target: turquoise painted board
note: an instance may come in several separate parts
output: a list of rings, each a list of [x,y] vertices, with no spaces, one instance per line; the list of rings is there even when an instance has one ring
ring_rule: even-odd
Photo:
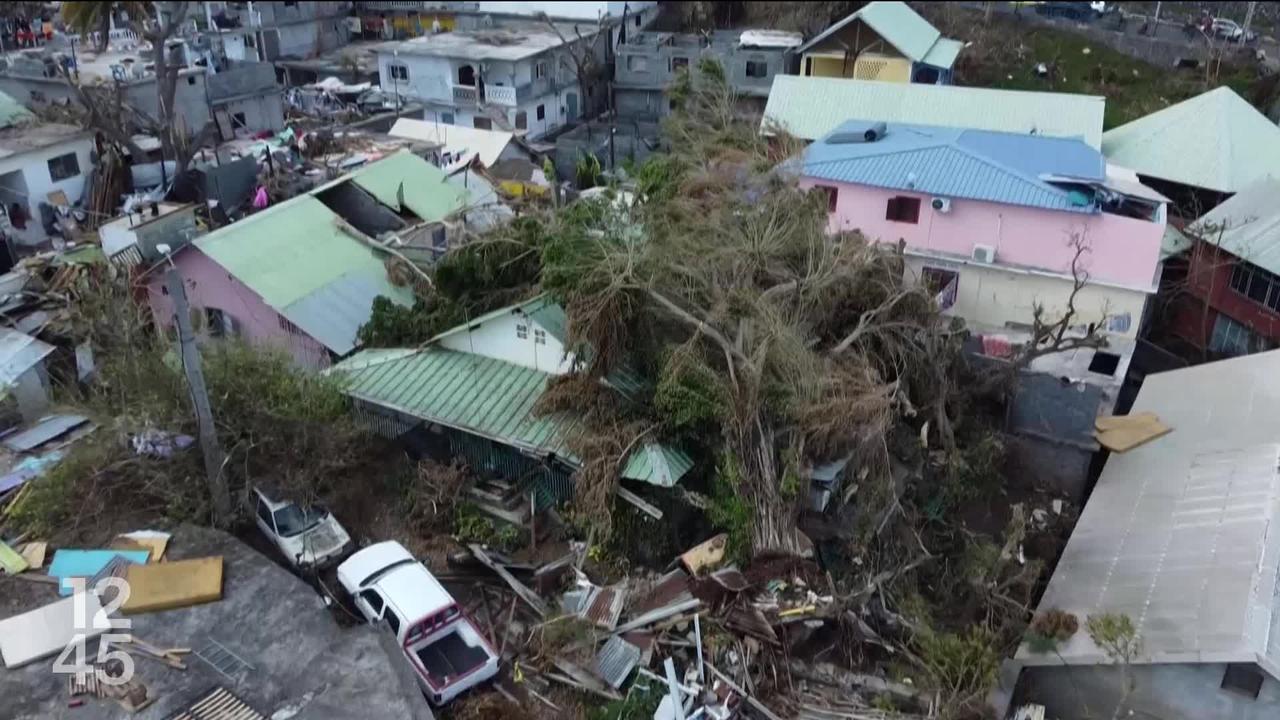
[[[101,571],[115,556],[121,556],[130,562],[136,564],[145,564],[149,557],[149,551],[89,550],[62,549],[56,551],[52,562],[48,570],[48,575],[59,579],[59,595],[70,596],[73,591],[68,579],[78,577],[90,577]]]

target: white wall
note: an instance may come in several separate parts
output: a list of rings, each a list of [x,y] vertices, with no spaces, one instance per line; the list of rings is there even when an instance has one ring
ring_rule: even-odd
[[[379,52],[378,57],[379,81],[384,92],[394,92],[397,88],[402,97],[437,102],[449,105],[453,104],[452,86],[456,79],[455,61],[447,58],[410,55],[402,54],[397,57],[388,52]],[[397,81],[393,79],[388,68],[393,64],[403,65],[408,69],[409,77],[407,81],[403,80]]]
[[[565,358],[563,346],[556,338],[532,321],[512,314],[504,314],[482,323],[479,327],[468,332],[460,332],[442,339],[440,344],[448,349],[487,357],[552,374],[567,374],[572,368],[572,358]],[[525,324],[528,329],[525,338],[519,338],[517,330],[517,324]],[[537,329],[543,329],[545,344],[538,343]]]
[[[0,176],[17,170],[22,173],[27,189],[27,198],[16,198],[5,192],[0,198],[6,208],[15,202],[25,203],[30,218],[26,232],[15,231],[20,241],[29,244],[38,243],[46,238],[40,219],[39,206],[41,202],[48,202],[47,194],[60,189],[73,205],[80,199],[84,189],[86,176],[92,169],[90,154],[93,147],[93,137],[83,136],[69,139],[48,147],[0,159]],[[69,153],[76,155],[80,171],[78,175],[55,182],[50,176],[48,160]]]
[[[1064,311],[1073,287],[1071,279],[1034,274],[953,259],[945,259],[908,253],[906,257],[906,273],[910,281],[919,282],[923,268],[938,268],[959,272],[956,303],[945,314],[964,318],[971,325],[992,328],[1005,327],[1007,323],[1031,325],[1035,303],[1044,305],[1048,321],[1056,320]],[[1135,337],[1141,321],[1148,295],[1140,291],[1092,283],[1085,285],[1077,295],[1075,306],[1079,323],[1104,322],[1105,318],[1129,314],[1128,330],[1113,332],[1118,336]]]

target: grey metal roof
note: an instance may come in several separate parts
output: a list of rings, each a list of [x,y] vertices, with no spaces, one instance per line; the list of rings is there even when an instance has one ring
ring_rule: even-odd
[[[1225,251],[1273,273],[1280,274],[1280,181],[1269,175],[1250,185],[1199,219],[1187,229],[1191,235],[1201,237]]]
[[[25,372],[54,350],[52,346],[28,335],[8,328],[0,328],[0,386],[10,386]]]
[[[283,307],[280,311],[287,319],[330,350],[341,356],[356,348],[358,328],[369,320],[373,301],[377,296],[385,294],[386,279],[357,271],[342,276]]]
[[[1082,627],[1089,614],[1124,613],[1134,621],[1145,644],[1140,663],[1255,662],[1280,679],[1280,615],[1277,611],[1277,569],[1280,565],[1280,446],[1280,350],[1148,376],[1130,412],[1153,411],[1173,432],[1125,453],[1111,455],[1065,549],[1040,604],[1041,609],[1058,608],[1078,615],[1082,630],[1059,648],[1062,658],[1073,664],[1108,663]],[[1037,654],[1024,647],[1017,656],[1027,664],[1060,664],[1056,654]]]

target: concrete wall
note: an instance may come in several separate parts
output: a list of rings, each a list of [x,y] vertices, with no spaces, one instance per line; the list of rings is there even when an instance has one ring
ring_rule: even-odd
[[[443,338],[439,344],[448,349],[478,355],[553,374],[567,374],[572,368],[572,357],[565,358],[565,349],[556,338],[544,331],[541,343],[535,330],[543,329],[527,318],[505,314],[486,321],[474,330],[461,332]],[[526,326],[527,331],[524,339],[518,336],[517,324]]]
[[[112,256],[128,248],[136,245],[145,260],[158,259],[160,255],[156,249],[158,244],[168,244],[172,253],[187,244],[198,234],[194,212],[196,206],[190,205],[179,207],[164,203],[162,216],[151,218],[148,211],[142,218],[135,214],[121,218],[99,228],[103,250],[108,256]]]
[[[93,138],[87,134],[74,136],[51,146],[29,152],[17,154],[0,159],[0,186],[0,200],[7,210],[14,202],[26,205],[28,217],[27,230],[12,232],[20,244],[36,244],[47,238],[41,224],[40,203],[48,203],[47,194],[60,189],[73,205],[81,199],[87,174],[92,170],[91,152],[94,146]],[[80,173],[75,176],[56,181],[51,178],[48,163],[50,159],[71,153],[75,154]]]
[[[193,246],[174,256],[174,261],[184,279],[189,304],[193,310],[215,308],[234,318],[241,338],[250,344],[278,349],[292,356],[299,366],[310,369],[322,369],[330,364],[329,353],[321,343],[304,334],[291,332],[281,316],[253,291],[230,275],[227,270]],[[173,304],[164,287],[165,279],[163,271],[150,275],[147,282],[147,296],[157,326],[168,329],[173,327]]]
[[[243,128],[253,132],[267,130],[278,132],[284,129],[284,105],[282,96],[279,91],[257,96],[214,105],[220,109],[224,109],[232,119],[232,129],[241,129],[237,116],[243,116],[244,122]]]
[[[838,188],[837,204],[828,224],[831,232],[861,230],[869,239],[894,243],[904,239],[908,248],[943,255],[970,257],[976,244],[995,247],[997,263],[1038,269],[1070,275],[1075,249],[1071,242],[1072,233],[1081,234],[1089,247],[1080,264],[1095,282],[1106,282],[1146,291],[1154,290],[1160,245],[1165,225],[1162,213],[1159,222],[1150,222],[1105,213],[1085,214],[954,198],[948,213],[933,210],[930,195],[904,191],[802,178],[802,187],[820,185]],[[917,224],[893,221],[885,219],[888,199],[901,196],[919,198],[920,206]]]
[[[557,175],[562,180],[573,181],[577,161],[581,155],[592,153],[599,159],[603,169],[612,170],[609,145],[610,125],[603,122],[593,122],[578,127],[556,138],[556,148],[554,160]],[[619,121],[617,125],[617,132],[613,137],[613,159],[619,167],[627,162],[640,163],[659,150],[660,131],[656,123]]]
[[[646,0],[635,2],[573,2],[569,1],[525,2],[483,1],[474,4],[481,13],[498,13],[524,15],[535,17],[544,12],[551,17],[585,20],[595,20],[604,16],[621,17],[625,4],[628,13],[643,13],[657,6],[657,2]]]
[[[1059,317],[1065,310],[1075,284],[1069,277],[1041,274],[1010,268],[976,263],[968,260],[915,254],[908,250],[906,259],[908,278],[918,283],[926,267],[959,273],[955,303],[945,314],[964,318],[971,324],[1002,328],[1009,324],[1031,325],[1036,304],[1043,306],[1049,318]],[[1076,296],[1075,306],[1079,323],[1104,323],[1107,318],[1117,318],[1113,330],[1117,336],[1136,337],[1150,293],[1145,291],[1087,283]],[[1126,314],[1128,318],[1127,327],[1122,319]]]
[[[1227,665],[1218,663],[1141,665],[1132,667],[1135,688],[1126,706],[1128,710],[1121,716],[1141,720],[1206,720],[1213,717],[1228,720],[1272,720],[1280,715],[1280,683],[1266,675],[1257,699],[1232,690],[1220,688]],[[1060,718],[1111,717],[1120,696],[1121,681],[1118,669],[1112,666],[1087,666],[1073,667],[1050,666],[1025,668],[1019,680],[1017,698],[1046,705],[1047,717]]]
[[[176,115],[189,129],[198,130],[211,120],[205,88],[205,71],[201,69],[185,71],[178,79],[175,89],[175,101]],[[75,100],[72,92],[62,79],[9,74],[1,74],[0,79],[0,90],[26,105],[47,103],[56,100]],[[147,79],[132,82],[125,86],[126,97],[131,105],[154,117],[158,112],[158,97],[154,79]]]

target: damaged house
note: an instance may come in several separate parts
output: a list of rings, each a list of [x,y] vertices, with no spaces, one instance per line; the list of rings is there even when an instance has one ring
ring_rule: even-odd
[[[1026,463],[1042,481],[1078,496],[1096,444],[1091,435],[1093,418],[1114,408],[1150,295],[1154,294],[1160,249],[1166,221],[1165,198],[1137,181],[1133,174],[1108,164],[1099,151],[1078,139],[918,125],[849,121],[806,149],[800,184],[826,194],[830,233],[858,231],[871,240],[901,246],[908,274],[934,294],[944,314],[964,318],[974,337],[974,350],[992,359],[1009,359],[1030,336],[1037,307],[1051,323],[1072,308],[1072,333],[1102,335],[1108,342],[1105,351],[1089,347],[1037,358],[1031,369],[1037,377],[1024,380],[1010,413],[1011,431],[1041,447],[1025,454]]]
[[[344,377],[358,416],[382,435],[401,438],[419,448],[447,450],[450,455],[463,457],[476,472],[510,482],[526,498],[532,489],[541,508],[573,497],[572,475],[579,463],[565,439],[579,420],[565,413],[535,414],[534,408],[553,380],[574,370],[580,358],[565,344],[567,320],[563,309],[544,295],[524,303],[503,308],[442,333],[418,348],[365,350],[338,364],[330,372]],[[673,487],[692,468],[692,461],[683,451],[655,442],[645,442],[637,447],[620,467],[619,497],[660,515],[626,486]],[[619,373],[604,382],[624,394],[633,386]],[[506,512],[523,513],[528,501]],[[503,519],[521,521],[523,514]]]
[[[290,353],[302,367],[323,368],[356,349],[358,329],[370,318],[373,299],[381,295],[405,306],[413,303],[412,289],[391,283],[385,262],[394,254],[387,249],[423,236],[425,242],[446,242],[446,220],[453,221],[466,202],[467,190],[447,181],[439,169],[404,150],[309,192],[256,213],[196,240],[168,257],[184,278],[196,333],[208,338],[238,336],[253,344],[271,345]],[[172,327],[173,308],[160,263],[152,268],[146,279],[148,299],[158,326]]]
[[[812,77],[838,77],[901,83],[950,84],[953,66],[964,45],[961,41],[943,37],[936,28],[903,2],[876,0],[865,5],[800,46],[796,52],[801,55],[800,75]]]
[[[1042,704],[1053,718],[1122,717],[1197,720],[1208,718],[1258,720],[1280,716],[1280,596],[1276,595],[1280,555],[1280,441],[1280,352],[1273,351],[1147,376],[1130,414],[1149,413],[1173,431],[1126,451],[1110,455],[1039,603],[1040,613],[1058,610],[1076,616],[1080,629],[1050,649],[1025,644],[1015,657],[1020,670],[1015,701]],[[1142,648],[1125,669],[1093,641],[1085,627],[1088,619],[1106,614],[1130,619]]]

